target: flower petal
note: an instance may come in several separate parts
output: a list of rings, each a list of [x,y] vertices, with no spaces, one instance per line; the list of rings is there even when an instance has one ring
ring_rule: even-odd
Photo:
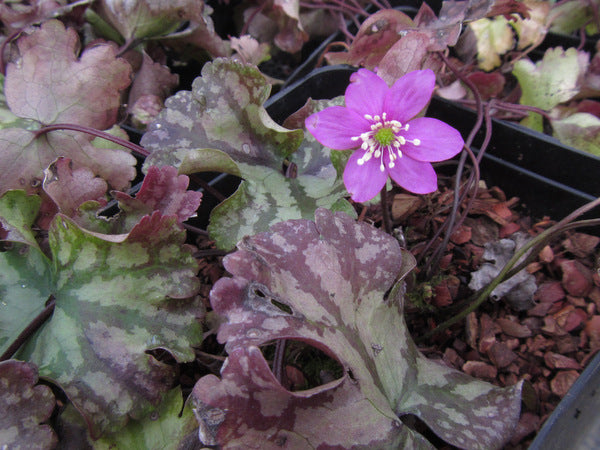
[[[383,108],[387,113],[389,119],[393,119],[399,121],[403,124],[415,116],[422,110],[423,110],[430,100],[435,87],[435,74],[431,69],[419,70],[410,72],[397,80],[387,94],[384,103]]]
[[[394,167],[388,170],[391,177],[398,185],[411,192],[419,194],[425,194],[433,192],[437,189],[437,176],[431,164],[426,162],[421,162],[404,155],[403,157],[396,159]]]
[[[417,147],[408,141],[401,149],[403,153],[418,161],[434,162],[441,161],[452,158],[462,150],[464,143],[463,139],[458,130],[441,121],[436,119],[423,117],[415,119],[409,122],[409,130],[401,133],[408,140],[419,139],[420,143]]]
[[[370,131],[370,123],[360,115],[342,106],[332,106],[313,114],[306,118],[305,125],[308,131],[322,144],[327,147],[337,150],[344,150],[359,147],[362,142],[361,140],[351,140],[352,137],[357,136],[366,131]]]
[[[380,159],[373,158],[359,166],[357,162],[366,152],[360,148],[352,154],[348,161],[343,174],[344,183],[353,200],[357,202],[364,202],[372,199],[379,193],[385,184],[387,179],[387,171],[380,171]]]
[[[384,110],[383,107],[385,97],[389,90],[387,83],[381,78],[373,72],[366,69],[360,69],[351,75],[350,80],[351,82],[345,92],[345,106],[363,116],[368,113],[370,116],[381,115]]]

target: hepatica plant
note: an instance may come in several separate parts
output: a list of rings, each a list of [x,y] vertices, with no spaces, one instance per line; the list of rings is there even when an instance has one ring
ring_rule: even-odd
[[[437,189],[437,177],[430,163],[451,158],[464,147],[460,133],[442,122],[418,116],[432,96],[436,78],[431,70],[414,71],[397,80],[391,88],[375,73],[363,69],[354,74],[344,99],[314,101],[279,126],[263,107],[271,87],[256,66],[225,57],[206,63],[190,89],[169,97],[141,140],[145,149],[96,129],[109,144],[92,139],[91,125],[107,130],[115,124],[120,97],[130,81],[131,68],[111,44],[98,43],[80,52],[77,33],[54,19],[32,29],[16,42],[16,60],[8,62],[0,110],[7,118],[0,128],[0,253],[0,360],[0,411],[15,411],[0,418],[0,444],[10,448],[53,447],[58,437],[46,422],[55,404],[54,393],[36,385],[39,376],[65,394],[67,407],[54,415],[52,425],[60,424],[65,447],[88,443],[95,448],[188,448],[201,443],[229,448],[431,448],[429,441],[401,421],[407,413],[420,417],[442,440],[464,448],[498,448],[509,439],[519,417],[521,384],[501,389],[424,358],[410,338],[402,314],[405,275],[415,266],[414,259],[392,236],[365,223],[358,223],[330,150],[353,150],[342,179],[355,202],[369,201],[384,187],[388,176],[410,192],[427,193]],[[209,297],[216,321],[206,322],[196,259],[183,225],[197,210],[204,195],[188,188],[189,175],[204,171],[227,172],[243,180],[235,193],[212,211],[208,233],[222,250],[236,250],[223,261],[231,276],[216,281]],[[323,384],[299,391],[289,391],[271,370],[259,347],[274,341],[304,342],[328,355],[340,370]],[[200,377],[185,407],[177,380],[181,363],[195,361],[194,348],[203,342],[202,326],[213,326],[228,355],[220,374]],[[115,143],[148,155],[139,193],[125,192],[134,176],[134,158]],[[102,215],[111,195],[117,202],[115,216]]]
[[[313,114],[306,119],[306,128],[322,144],[335,150],[356,149],[350,158],[344,171],[343,180],[354,201],[362,202],[372,199],[385,185],[388,175],[402,187],[411,192],[422,194],[431,193],[437,189],[437,177],[431,163],[451,158],[461,151],[464,141],[458,131],[437,119],[422,117],[414,118],[427,106],[435,87],[435,74],[430,70],[419,70],[411,72],[400,78],[389,88],[385,81],[376,74],[366,69],[361,69],[351,76],[351,83],[345,92],[345,106],[333,106]]]

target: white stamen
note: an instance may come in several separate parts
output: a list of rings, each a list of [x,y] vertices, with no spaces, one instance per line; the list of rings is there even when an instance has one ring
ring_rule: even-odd
[[[364,118],[372,122],[368,131],[362,133],[358,136],[352,137],[352,141],[362,140],[361,149],[365,151],[364,155],[356,161],[358,165],[363,165],[372,158],[376,158],[380,160],[380,171],[385,172],[384,154],[387,150],[387,167],[390,169],[395,167],[395,161],[404,156],[400,148],[408,142],[416,146],[421,145],[421,140],[417,138],[411,139],[407,139],[399,133],[409,130],[409,124],[404,125],[400,122],[396,120],[387,120],[387,113],[383,112],[381,116],[377,115],[373,116],[365,113]],[[387,129],[392,131],[393,135],[393,140],[387,145],[383,145],[375,136],[381,129]]]

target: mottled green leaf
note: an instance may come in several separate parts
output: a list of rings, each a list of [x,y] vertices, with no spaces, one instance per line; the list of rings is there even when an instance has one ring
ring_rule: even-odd
[[[565,144],[596,155],[600,157],[600,119],[592,114],[586,113],[576,113],[563,119],[551,120],[555,138],[556,137]]]
[[[20,358],[37,363],[42,375],[57,382],[89,423],[92,435],[97,437],[102,431],[114,431],[126,424],[128,418],[141,419],[156,406],[175,380],[175,368],[156,360],[146,352],[157,349],[166,349],[179,361],[189,361],[195,357],[191,345],[201,342],[201,328],[194,315],[201,311],[197,299],[188,299],[199,287],[195,275],[197,264],[190,251],[184,244],[185,232],[177,225],[175,216],[163,216],[158,212],[144,218],[126,235],[105,235],[83,231],[71,219],[58,214],[48,232],[56,280],[55,292],[56,306],[52,317],[18,354]]]
[[[245,238],[238,244],[239,250],[225,258],[224,265],[234,278],[221,278],[211,290],[211,303],[215,312],[227,318],[218,331],[218,341],[224,342],[229,356],[223,368],[221,380],[212,375],[200,378],[192,393],[204,445],[221,445],[225,448],[249,448],[260,439],[261,448],[404,448],[432,448],[425,439],[397,419],[404,414],[416,414],[439,436],[452,445],[472,449],[499,449],[511,436],[519,417],[521,383],[509,388],[499,388],[425,358],[412,341],[402,316],[403,283],[399,282],[415,264],[411,254],[402,251],[394,238],[366,223],[357,223],[345,214],[318,209],[315,221],[293,220],[276,224],[270,231]],[[344,376],[326,384],[304,391],[289,392],[275,379],[258,347],[276,339],[298,340],[319,348],[343,366]]]
[[[4,449],[16,450],[47,449],[54,448],[57,442],[57,438],[50,425],[42,423],[49,420],[55,405],[55,399],[50,387],[42,385],[36,385],[38,381],[38,375],[36,367],[23,361],[8,360],[0,363],[0,411],[0,446]]]
[[[513,75],[518,79],[522,92],[520,103],[526,105],[533,106],[545,110],[549,110],[561,103],[570,100],[580,91],[583,77],[586,71],[589,60],[589,55],[583,52],[578,52],[575,48],[570,48],[565,51],[559,47],[558,48],[548,49],[544,55],[543,59],[535,64],[523,58],[514,64]],[[523,122],[525,125],[538,131],[543,131],[542,117],[535,113],[531,113]]]
[[[173,165],[185,174],[213,169],[237,175],[245,180],[234,195],[216,208],[211,215],[209,231],[219,247],[230,250],[245,235],[267,230],[273,223],[294,218],[312,218],[317,207],[339,209],[352,213],[350,205],[342,199],[347,194],[340,177],[329,160],[329,151],[302,130],[290,130],[278,125],[270,118],[262,105],[269,95],[270,88],[265,79],[255,67],[227,59],[218,59],[203,67],[202,76],[194,81],[192,91],[181,91],[166,101],[166,108],[142,139],[142,144],[152,152],[145,165]],[[284,166],[289,169],[286,177]]]
[[[24,191],[18,190],[7,192],[0,197],[0,224],[8,233],[5,240],[13,242],[20,242],[34,247],[39,248],[31,227],[39,211],[41,203],[41,198],[36,195],[27,195]]]
[[[0,253],[0,354],[4,353],[14,340],[44,308],[53,288],[51,275],[50,262],[37,247],[32,247],[21,244],[15,244],[10,250]]]
[[[190,406],[184,408],[184,404],[181,389],[178,387],[166,393],[160,407],[149,416],[139,421],[132,421],[124,428],[113,434],[108,435],[92,443],[95,450],[123,449],[152,450],[174,450],[182,448],[182,444],[193,436],[193,442],[197,442],[197,429],[198,425]]]

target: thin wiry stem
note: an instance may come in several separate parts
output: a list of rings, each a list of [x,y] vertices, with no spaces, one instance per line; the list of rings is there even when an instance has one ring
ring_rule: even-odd
[[[36,131],[35,136],[36,138],[42,135],[52,131],[67,130],[80,132],[101,138],[110,141],[128,149],[139,156],[146,157],[151,153],[144,148],[132,142],[123,139],[106,132],[89,127],[73,124],[53,124],[45,126],[39,130]]]
[[[432,330],[417,339],[417,341],[425,340],[457,323],[479,307],[491,294],[496,287],[501,283],[517,273],[526,266],[519,262],[524,256],[530,253],[528,258],[534,258],[538,254],[533,251],[542,248],[556,235],[573,228],[595,226],[600,225],[600,219],[594,219],[571,222],[577,217],[600,205],[600,197],[595,200],[579,208],[551,227],[541,233],[519,249],[515,253],[498,274],[486,287],[474,294],[469,302],[469,306],[459,313],[442,323]]]

